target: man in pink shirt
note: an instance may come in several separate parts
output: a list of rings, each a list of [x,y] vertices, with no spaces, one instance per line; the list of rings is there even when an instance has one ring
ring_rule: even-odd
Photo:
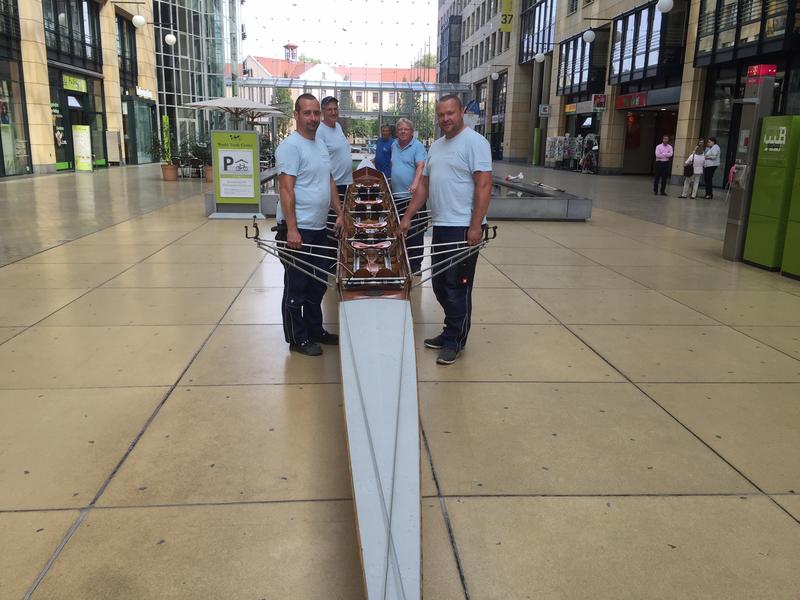
[[[666,187],[670,174],[670,166],[673,155],[673,148],[669,143],[669,136],[664,135],[662,139],[662,143],[657,146],[655,150],[654,181],[653,185],[654,195],[658,195],[659,191],[659,181],[660,183],[660,195],[667,196],[666,191]]]

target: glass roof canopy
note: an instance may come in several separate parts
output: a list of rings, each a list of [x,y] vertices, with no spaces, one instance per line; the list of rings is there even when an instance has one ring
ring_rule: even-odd
[[[315,80],[310,80],[294,78],[266,77],[262,78],[252,77],[242,77],[237,82],[240,86],[249,87],[291,88],[296,89],[300,88],[321,89],[349,89],[373,91],[387,91],[427,93],[433,93],[441,95],[450,93],[455,94],[466,93],[470,91],[470,85],[465,83],[436,83],[413,81],[415,82],[387,82]]]

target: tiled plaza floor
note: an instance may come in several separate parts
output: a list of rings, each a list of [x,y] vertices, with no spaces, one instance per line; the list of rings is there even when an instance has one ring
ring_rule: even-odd
[[[588,223],[498,222],[498,238],[483,254],[476,279],[474,321],[470,344],[457,364],[441,368],[420,342],[441,323],[441,311],[428,285],[413,292],[423,449],[423,584],[425,600],[621,599],[796,600],[800,597],[800,283],[720,259],[721,241],[600,208]],[[171,201],[153,212],[133,210],[117,224],[0,268],[0,599],[115,600],[210,599],[362,599],[343,420],[338,352],[327,348],[320,359],[288,354],[278,316],[282,268],[243,240],[243,221],[206,221],[196,182],[172,183]],[[333,293],[324,304],[330,330],[338,329]],[[160,189],[159,181],[142,181],[135,189]]]

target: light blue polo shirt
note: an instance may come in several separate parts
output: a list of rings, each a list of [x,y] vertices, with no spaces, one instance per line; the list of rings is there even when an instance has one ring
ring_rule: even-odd
[[[276,160],[279,173],[297,177],[294,188],[295,196],[295,215],[299,229],[321,230],[325,228],[331,200],[331,166],[329,154],[323,141],[317,136],[314,141],[308,140],[295,131],[280,143],[276,152]],[[284,220],[280,203],[278,203],[276,217],[279,222]]]
[[[322,121],[317,130],[316,135],[317,139],[322,139],[329,153],[331,160],[331,169],[336,185],[350,185],[353,181],[352,175],[353,167],[350,145],[339,123],[335,123],[335,127],[329,127]]]
[[[449,140],[444,136],[438,139],[431,145],[422,174],[429,177],[429,187],[428,204],[434,226],[447,226],[468,227],[471,220],[475,189],[473,172],[492,172],[491,144],[484,137],[466,126],[459,134]]]
[[[401,148],[398,140],[395,140],[391,147],[391,171],[392,175],[391,186],[393,193],[407,194],[415,176],[417,164],[426,160],[426,152],[421,142],[417,138],[413,138],[405,148]]]

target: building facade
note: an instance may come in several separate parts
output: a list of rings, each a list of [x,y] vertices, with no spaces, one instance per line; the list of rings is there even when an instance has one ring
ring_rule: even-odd
[[[3,158],[0,168],[0,176],[73,170],[80,155],[82,168],[103,168],[111,164],[149,162],[152,143],[150,131],[154,115],[132,114],[127,107],[143,98],[155,98],[155,66],[151,28],[132,26],[133,15],[137,14],[152,22],[151,3],[97,2],[93,0],[0,0],[0,154]]]
[[[442,0],[439,7],[440,57],[443,43],[452,50],[452,23],[461,19],[460,80],[472,84],[472,96],[482,112],[478,129],[491,141],[495,158],[577,168],[583,148],[593,150],[593,170],[602,173],[643,174],[652,173],[655,147],[666,134],[673,140],[677,157],[689,156],[699,137],[715,136],[722,149],[725,164],[717,172],[716,184],[721,185],[735,154],[742,95],[749,65],[776,64],[778,73],[772,114],[799,114],[800,106],[800,14],[797,0],[677,0],[662,3],[627,0],[513,0],[510,4],[513,28],[508,40],[498,30],[504,2],[493,0]],[[674,160],[673,174],[680,177],[683,161]],[[548,140],[562,140],[554,155]],[[568,157],[565,153],[571,139],[575,155]],[[440,79],[445,71],[440,64]]]
[[[225,115],[219,112],[199,111],[185,107],[185,103],[236,95],[241,68],[241,41],[244,31],[240,18],[240,0],[154,0],[155,28],[155,54],[157,62],[159,116],[168,115],[176,140],[195,139],[201,141],[207,138],[211,129],[226,128]],[[175,43],[171,45],[164,41],[174,35]]]

